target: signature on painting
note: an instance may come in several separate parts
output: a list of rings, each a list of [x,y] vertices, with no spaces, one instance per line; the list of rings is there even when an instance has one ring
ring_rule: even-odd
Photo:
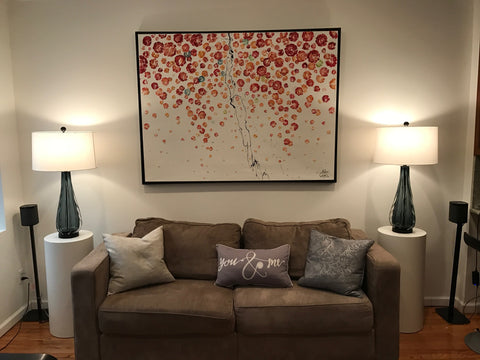
[[[327,178],[331,175],[329,175],[329,171],[328,170],[324,168],[325,169],[320,170],[319,173],[319,177],[322,178]]]

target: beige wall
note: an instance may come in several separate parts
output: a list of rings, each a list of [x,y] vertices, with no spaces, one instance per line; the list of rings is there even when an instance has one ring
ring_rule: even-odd
[[[94,231],[96,244],[100,242],[102,232],[129,231],[137,217],[150,216],[213,222],[229,221],[241,223],[250,216],[268,220],[308,220],[344,216],[356,227],[364,228],[375,239],[377,227],[388,224],[388,215],[398,180],[399,167],[372,164],[376,121],[390,120],[395,116],[410,118],[412,125],[439,125],[439,165],[412,168],[411,177],[418,226],[428,232],[427,250],[426,297],[433,302],[447,298],[455,226],[448,222],[448,201],[453,200],[469,200],[470,188],[463,174],[471,172],[467,139],[474,135],[466,131],[471,121],[470,86],[474,0],[404,0],[299,0],[295,1],[275,0],[136,0],[10,0],[12,8],[10,22],[14,79],[25,201],[39,203],[41,223],[37,226],[39,237],[55,231],[55,220],[60,174],[33,172],[31,168],[30,139],[32,131],[58,129],[62,124],[74,129],[86,128],[95,132],[98,169],[74,173],[72,177],[84,221],[84,228]],[[338,183],[178,184],[145,186],[141,185],[134,32],[138,30],[236,30],[342,27],[339,97],[338,148]]]
[[[18,270],[31,268],[30,245],[28,232],[21,228],[18,216],[19,207],[22,203],[22,182],[20,160],[18,153],[19,150],[13,86],[12,69],[7,12],[7,4],[5,0],[0,0],[0,174],[3,187],[3,195],[5,215],[5,230],[0,232],[0,283],[2,287],[0,299],[0,336],[21,317],[21,311],[26,302],[26,284],[21,284],[19,280],[20,276]]]

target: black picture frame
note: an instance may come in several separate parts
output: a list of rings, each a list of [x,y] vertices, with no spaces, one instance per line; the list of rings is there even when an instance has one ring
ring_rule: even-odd
[[[136,49],[139,116],[143,184],[190,182],[263,182],[306,181],[337,182],[338,94],[341,34],[341,28],[299,29],[271,31],[179,32],[136,32]]]

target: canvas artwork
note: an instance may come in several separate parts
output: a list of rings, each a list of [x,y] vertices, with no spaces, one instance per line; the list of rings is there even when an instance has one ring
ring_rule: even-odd
[[[241,181],[336,181],[336,161],[340,28],[328,29],[240,32],[136,32],[138,89],[139,97],[143,183]]]

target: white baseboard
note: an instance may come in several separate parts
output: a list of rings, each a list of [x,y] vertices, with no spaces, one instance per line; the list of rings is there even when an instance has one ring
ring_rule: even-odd
[[[0,337],[2,336],[7,332],[17,323],[21,320],[24,315],[27,305],[25,304],[16,311],[2,323],[0,325]]]
[[[448,306],[449,302],[449,297],[425,297],[424,300],[424,306],[429,307],[439,307]],[[456,306],[461,303],[460,302],[458,298],[456,298],[455,304]]]
[[[459,312],[472,313],[480,310],[480,297],[477,301],[477,310],[475,307],[475,303],[476,302],[472,301],[465,306],[465,302],[461,301],[457,298],[455,298],[454,306]],[[433,307],[447,307],[449,304],[449,297],[424,297],[424,306]]]
[[[4,335],[7,332],[23,318],[27,309],[27,304],[24,304],[18,309],[2,323],[0,325],[0,337]],[[38,308],[37,307],[37,305],[36,300],[31,300],[30,303],[29,310]],[[42,300],[42,309],[47,309],[48,305],[47,301]]]

